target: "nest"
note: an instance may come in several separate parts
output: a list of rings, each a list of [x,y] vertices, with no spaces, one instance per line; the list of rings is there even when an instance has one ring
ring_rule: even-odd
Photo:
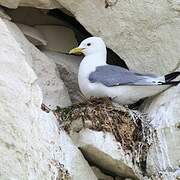
[[[83,128],[88,128],[97,131],[102,131],[112,133],[118,142],[120,142],[123,149],[127,153],[131,152],[133,156],[131,160],[143,169],[141,170],[145,170],[146,164],[146,155],[150,145],[151,145],[150,138],[151,140],[151,128],[147,122],[147,116],[137,111],[131,110],[126,107],[115,104],[108,98],[99,99],[95,98],[96,99],[91,99],[86,102],[74,105],[70,107],[66,108],[61,108],[57,107],[57,108],[54,112],[63,126],[66,131],[70,133],[72,123],[77,120],[82,122],[83,126],[80,130]]]

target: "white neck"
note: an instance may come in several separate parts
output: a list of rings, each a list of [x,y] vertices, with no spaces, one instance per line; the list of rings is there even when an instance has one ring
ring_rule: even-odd
[[[89,79],[89,74],[94,71],[95,71],[97,66],[101,66],[106,65],[106,52],[104,53],[97,53],[89,55],[86,55],[83,59],[80,64],[78,76],[78,81],[81,92],[83,92],[83,94],[88,94],[89,84],[90,86]]]
[[[89,75],[93,70],[94,72],[97,66],[101,66],[106,65],[106,52],[101,53],[103,52],[100,53],[96,53],[88,55],[86,55],[83,59],[80,64],[79,71],[79,73],[83,74],[83,76],[87,76],[85,77],[89,76]]]

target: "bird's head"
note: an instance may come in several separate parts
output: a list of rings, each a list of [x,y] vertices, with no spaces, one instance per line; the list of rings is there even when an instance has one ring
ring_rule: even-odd
[[[84,54],[85,56],[97,53],[106,53],[106,47],[104,41],[99,37],[91,37],[89,38],[88,38],[82,41],[78,47],[73,49],[68,53],[71,54],[76,54],[76,55],[80,54]]]

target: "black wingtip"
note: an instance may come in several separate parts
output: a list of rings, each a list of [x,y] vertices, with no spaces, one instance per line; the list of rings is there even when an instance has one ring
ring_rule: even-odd
[[[180,82],[180,81],[171,81],[163,83],[160,85],[174,85],[175,86],[179,84]]]
[[[172,81],[174,79],[180,75],[180,72],[178,71],[176,72],[175,72],[165,75],[165,82],[168,83]],[[178,81],[173,81],[176,82],[180,82]]]

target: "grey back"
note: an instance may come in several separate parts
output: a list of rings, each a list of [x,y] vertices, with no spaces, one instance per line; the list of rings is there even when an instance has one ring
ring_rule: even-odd
[[[95,71],[90,74],[89,76],[89,80],[91,83],[95,83],[96,82],[104,84],[104,85],[109,87],[121,85],[156,85],[158,77],[154,75],[146,74],[142,74],[130,71],[124,68],[118,66],[112,65],[106,65],[102,66],[98,66]]]

